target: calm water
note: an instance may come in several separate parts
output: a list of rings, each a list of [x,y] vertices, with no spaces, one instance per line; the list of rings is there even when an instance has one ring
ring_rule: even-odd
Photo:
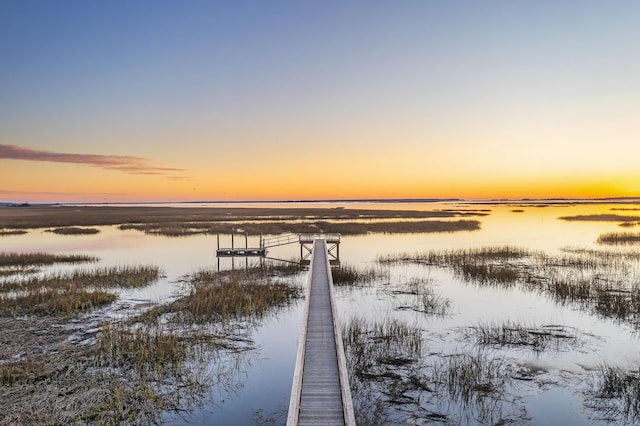
[[[371,287],[337,289],[340,318],[395,316],[422,327],[426,345],[425,356],[436,357],[467,350],[469,344],[461,338],[463,328],[483,322],[519,321],[529,324],[559,324],[577,331],[581,344],[571,351],[547,351],[538,353],[522,349],[498,349],[513,364],[539,368],[546,372],[538,380],[521,384],[510,391],[512,404],[504,409],[528,424],[597,424],[584,409],[582,391],[589,383],[593,368],[603,361],[626,367],[640,363],[640,343],[637,332],[629,325],[590,314],[571,307],[558,305],[542,295],[515,288],[477,287],[461,282],[445,269],[405,264],[391,267],[386,278]],[[344,236],[340,247],[341,263],[364,268],[375,264],[378,256],[394,253],[502,245],[506,244],[556,254],[566,247],[604,249],[595,242],[600,233],[625,230],[613,222],[567,222],[557,218],[567,215],[613,213],[632,216],[640,215],[640,211],[612,211],[611,208],[631,208],[639,205],[586,205],[534,207],[440,203],[332,203],[322,204],[314,203],[309,207],[329,207],[426,210],[437,209],[491,209],[489,216],[474,218],[482,222],[480,231],[443,234],[432,234]],[[125,316],[139,305],[165,302],[177,296],[182,289],[178,278],[202,268],[217,267],[215,236],[194,236],[179,238],[146,235],[134,230],[122,231],[114,227],[101,227],[98,235],[62,236],[33,229],[26,235],[0,238],[0,251],[39,251],[89,254],[100,258],[99,266],[131,264],[153,264],[161,266],[167,276],[152,286],[144,289],[122,291],[116,305],[101,313],[106,316]],[[301,301],[264,320],[251,336],[258,347],[246,356],[234,375],[234,390],[213,389],[212,403],[182,419],[170,418],[171,422],[190,424],[227,424],[284,423],[295,360],[302,308]],[[403,301],[390,290],[414,278],[429,278],[438,292],[451,301],[450,315],[438,317],[394,309]],[[299,246],[293,245],[276,248],[268,254],[272,257],[290,259],[299,256]],[[222,259],[220,269],[232,268],[231,260]],[[294,207],[288,203],[265,205],[259,207]],[[236,259],[233,267],[245,267],[244,259]],[[230,245],[230,236],[222,236],[223,245]],[[517,208],[525,211],[518,214],[510,211]],[[250,239],[249,245],[257,245],[257,239]],[[474,420],[459,420],[472,424]]]

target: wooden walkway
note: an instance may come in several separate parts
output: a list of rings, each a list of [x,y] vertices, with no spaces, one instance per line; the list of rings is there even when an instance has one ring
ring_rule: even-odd
[[[327,242],[323,239],[316,239],[314,243],[309,276],[307,282],[307,293],[296,367],[294,375],[287,425],[355,425],[353,408],[339,323],[337,317],[331,272],[327,252]]]

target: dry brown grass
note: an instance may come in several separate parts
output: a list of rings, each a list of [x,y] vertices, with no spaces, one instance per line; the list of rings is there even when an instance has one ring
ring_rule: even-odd
[[[566,248],[564,254],[550,256],[542,252],[534,252],[514,247],[503,246],[474,249],[450,250],[411,254],[407,253],[379,257],[379,262],[385,263],[408,262],[451,268],[455,276],[468,283],[506,288],[516,286],[524,290],[538,293],[561,305],[570,305],[599,316],[624,321],[636,328],[640,328],[640,288],[635,278],[639,269],[640,253],[636,250],[601,250]]]
[[[22,229],[18,229],[10,230],[0,229],[0,237],[7,236],[23,235],[28,233],[28,231]]]
[[[204,270],[192,275],[191,280],[195,285],[190,295],[172,304],[171,310],[179,313],[181,321],[201,323],[205,322],[222,321],[244,317],[260,318],[274,307],[288,304],[300,295],[300,289],[269,279],[259,280],[256,271],[233,271],[229,273],[217,273],[212,271]]]
[[[640,216],[627,216],[615,214],[594,214],[592,215],[585,215],[567,216],[559,217],[559,219],[569,221],[588,221],[611,222],[635,222],[640,221]]]
[[[610,232],[599,235],[596,243],[609,245],[632,244],[636,244],[640,243],[640,233],[622,232]]]
[[[268,234],[273,235],[285,233],[339,233],[343,235],[361,235],[369,233],[427,233],[471,231],[480,229],[480,222],[472,220],[465,220],[443,221],[438,220],[410,221],[389,221],[374,223],[342,221],[337,222],[317,221],[289,222],[282,221],[272,222],[224,223],[187,223],[183,224],[177,223],[166,224],[158,223],[121,225],[119,228],[123,230],[132,229],[139,230],[151,235],[161,235],[173,237],[186,236],[197,234],[230,234],[234,232],[241,232],[251,234]]]
[[[383,275],[383,271],[378,268],[359,269],[350,265],[340,265],[331,269],[332,278],[334,285],[338,286],[357,285],[362,285],[370,283]]]
[[[246,271],[227,272],[201,271],[188,277],[194,288],[192,293],[167,306],[160,307],[155,313],[130,322],[105,324],[100,329],[69,321],[70,317],[48,310],[46,315],[0,319],[0,399],[3,409],[0,413],[0,424],[159,424],[166,413],[185,413],[211,397],[214,389],[231,391],[237,388],[244,352],[254,346],[248,335],[253,319],[269,314],[273,308],[284,305],[300,294],[299,288],[277,282],[278,277],[299,272],[298,267],[269,266]],[[145,317],[158,319],[164,312],[172,314],[160,321],[144,321]],[[109,285],[103,277],[97,282]],[[81,346],[71,341],[83,341]],[[82,326],[81,337],[76,336]]]
[[[125,266],[124,267],[98,268],[93,270],[51,274],[46,276],[34,276],[18,279],[6,280],[0,284],[0,316],[11,316],[34,315],[43,316],[63,314],[68,315],[85,312],[115,301],[117,296],[104,290],[110,288],[132,288],[148,285],[159,277],[161,273],[159,267],[149,266],[141,266],[137,267]]]
[[[37,315],[42,316],[60,314],[74,314],[84,312],[111,303],[117,299],[116,295],[103,291],[88,291],[84,289],[72,286],[70,286],[66,289],[42,289],[29,291],[26,294],[15,297],[7,297],[0,294],[0,315],[16,317],[26,315]]]
[[[70,206],[0,207],[0,228],[25,228],[81,226],[116,225],[122,224],[227,222],[232,221],[243,222],[257,220],[269,221],[322,220],[372,219],[389,218],[403,219],[438,218],[449,218],[474,215],[481,216],[484,212],[462,211],[436,211],[355,209],[345,208],[243,208],[230,206],[222,208],[198,207],[155,207],[141,206],[137,207],[107,206],[88,207]]]
[[[93,262],[98,261],[96,257],[84,255],[59,255],[41,252],[27,253],[3,252],[0,255],[0,268],[7,267],[21,267],[36,266],[51,265],[57,263],[72,263]]]
[[[100,230],[95,228],[70,227],[64,227],[60,228],[56,228],[45,231],[61,235],[89,235],[96,234],[100,232]]]

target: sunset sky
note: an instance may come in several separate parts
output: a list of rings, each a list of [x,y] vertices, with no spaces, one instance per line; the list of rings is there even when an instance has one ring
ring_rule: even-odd
[[[640,1],[557,0],[278,1],[134,1],[0,0],[0,202],[97,201],[272,200],[294,199],[589,197],[640,196]]]

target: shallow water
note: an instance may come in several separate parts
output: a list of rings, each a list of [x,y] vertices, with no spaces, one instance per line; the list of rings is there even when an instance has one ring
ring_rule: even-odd
[[[345,321],[353,317],[376,318],[391,316],[403,319],[422,328],[426,347],[423,351],[426,358],[474,350],[473,344],[463,338],[463,330],[480,322],[488,323],[508,320],[538,325],[558,324],[575,331],[579,344],[573,349],[535,352],[525,348],[501,348],[493,350],[514,364],[532,366],[543,372],[532,382],[522,383],[510,390],[514,403],[505,409],[513,418],[526,424],[595,424],[582,405],[582,389],[586,386],[594,368],[604,361],[624,367],[640,364],[640,340],[633,326],[568,306],[560,306],[543,295],[517,288],[505,288],[470,285],[459,280],[446,269],[399,263],[389,268],[387,275],[370,286],[336,289],[339,315]],[[610,210],[628,206],[600,204],[555,205],[544,207],[442,203],[313,203],[310,207],[329,207],[427,210],[436,209],[491,209],[489,216],[470,218],[483,223],[479,231],[442,234],[376,234],[357,236],[343,236],[340,248],[341,263],[363,267],[376,265],[378,256],[396,253],[502,245],[506,244],[556,254],[564,247],[603,249],[594,242],[601,233],[615,231],[640,231],[639,227],[623,228],[612,222],[568,222],[557,218],[567,215],[614,213],[636,217],[640,212]],[[108,317],[128,316],[149,303],[163,303],[177,296],[183,289],[180,278],[201,268],[242,268],[255,261],[223,259],[218,262],[215,256],[216,236],[197,235],[178,238],[146,235],[136,230],[122,231],[113,226],[104,226],[97,235],[65,236],[32,229],[27,235],[1,237],[0,251],[38,251],[87,254],[99,257],[100,262],[79,267],[149,264],[161,266],[165,277],[145,289],[121,290],[119,302],[100,313]],[[294,366],[303,302],[268,317],[252,333],[257,348],[248,355],[248,360],[237,372],[236,381],[240,386],[231,392],[214,391],[210,403],[183,419],[169,417],[172,423],[197,424],[225,424],[284,423]],[[420,313],[396,310],[408,296],[393,295],[390,289],[406,284],[411,278],[430,279],[436,291],[451,302],[449,314],[441,318]],[[301,253],[298,245],[273,248],[268,256],[285,259],[296,259]],[[292,203],[267,205],[259,203],[259,207],[295,207]],[[221,245],[230,245],[230,236],[221,236]],[[257,237],[250,237],[249,246],[257,245]],[[245,245],[242,237],[235,245]],[[62,266],[46,270],[73,268]],[[517,213],[513,209],[525,210]]]

